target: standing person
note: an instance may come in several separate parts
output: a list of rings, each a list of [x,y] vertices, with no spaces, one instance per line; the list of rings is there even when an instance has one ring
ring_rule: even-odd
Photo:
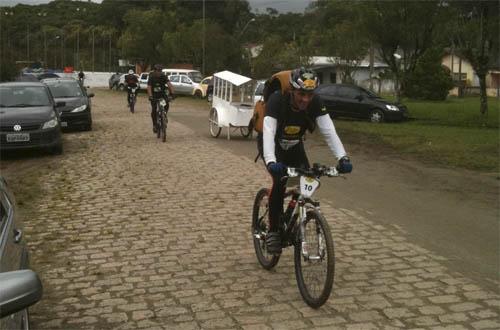
[[[156,123],[156,104],[159,98],[163,98],[167,101],[167,105],[165,109],[168,112],[169,105],[166,90],[168,87],[169,95],[174,98],[173,88],[167,76],[162,72],[162,68],[160,64],[155,64],[153,68],[154,70],[150,73],[148,77],[147,90],[150,102],[151,102],[151,115],[153,126],[153,132],[156,133],[157,132]]]
[[[127,103],[129,107],[130,105],[131,98],[130,97],[132,92],[132,88],[136,88],[138,85],[138,79],[133,70],[131,70],[133,69],[129,70],[127,75],[126,75],[124,79],[126,84],[127,90]]]
[[[84,79],[85,75],[83,71],[84,70],[80,70],[79,74],[78,72],[78,77],[79,81],[83,87],[84,81]]]
[[[270,230],[266,239],[267,251],[272,254],[280,254],[282,248],[279,230],[283,209],[284,194],[286,187],[286,170],[287,166],[310,168],[303,142],[303,137],[307,129],[313,130],[317,125],[324,137],[330,149],[338,161],[337,169],[342,173],[348,173],[352,171],[352,166],[341,141],[336,132],[333,122],[318,96],[312,93],[319,84],[316,74],[312,71],[301,68],[291,71],[290,78],[291,91],[283,94],[278,90],[271,94],[266,105],[266,112],[263,123],[263,156],[266,167],[274,180],[269,198],[269,210]],[[280,114],[283,108],[284,116]]]

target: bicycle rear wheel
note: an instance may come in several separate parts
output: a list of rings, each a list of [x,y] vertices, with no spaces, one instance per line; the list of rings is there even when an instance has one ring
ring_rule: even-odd
[[[258,260],[262,267],[268,270],[273,268],[278,263],[280,256],[267,253],[266,241],[266,237],[270,227],[269,225],[268,202],[269,189],[263,188],[258,191],[254,201],[252,219],[252,234],[255,251]]]
[[[156,130],[157,138],[160,138],[161,136],[161,115],[160,106],[159,102],[157,102],[156,123]]]
[[[164,110],[161,113],[161,134],[162,142],[166,142],[166,128],[167,124],[166,113]]]
[[[305,302],[310,306],[314,308],[318,308],[324,304],[328,299],[331,293],[334,277],[335,260],[334,255],[334,245],[332,236],[327,222],[320,212],[316,210],[308,210],[304,227],[305,246],[302,248],[303,242],[299,236],[296,241],[294,254],[296,279],[301,294]]]
[[[135,96],[131,95],[130,100],[130,104],[129,102],[130,108],[131,113],[134,113],[134,109],[136,100]]]

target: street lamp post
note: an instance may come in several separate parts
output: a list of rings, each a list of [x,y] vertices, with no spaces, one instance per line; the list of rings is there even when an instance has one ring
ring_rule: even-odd
[[[249,25],[250,23],[255,21],[255,18],[253,18],[249,20],[243,28],[239,35],[238,34],[238,38],[239,40]]]
[[[237,38],[238,42],[246,30],[250,23],[254,22],[255,20],[255,18],[251,18],[245,25],[239,34]],[[241,65],[240,67],[240,74],[241,72]],[[242,59],[244,55],[242,53]],[[249,56],[251,57],[251,53]]]
[[[43,33],[44,51],[44,67],[47,67],[47,51],[46,34],[46,30],[44,25],[43,28]],[[47,15],[47,13],[45,12],[38,12],[37,16],[38,15],[40,17],[46,17]]]
[[[92,28],[92,71],[95,72],[94,61],[95,57],[93,56],[95,55],[94,50],[95,31],[95,27],[93,25]]]

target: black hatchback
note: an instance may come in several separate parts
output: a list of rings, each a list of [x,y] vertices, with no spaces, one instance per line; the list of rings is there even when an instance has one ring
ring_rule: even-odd
[[[39,82],[13,82],[0,84],[0,151],[17,149],[38,148],[48,149],[55,154],[62,154],[62,143],[60,122],[58,109],[55,106],[61,107],[65,105],[64,102],[55,102],[47,86]]]
[[[395,121],[401,121],[408,118],[408,111],[405,105],[399,104],[395,104],[383,99],[374,93],[359,86],[344,84],[322,84],[314,91],[321,99],[332,117],[348,117],[353,118],[368,119],[372,122]]]
[[[61,125],[62,129],[71,128],[81,128],[88,131],[92,130],[91,102],[90,98],[94,97],[94,93],[87,93],[86,89],[77,81],[72,78],[49,78],[42,80],[49,88],[56,102],[64,102],[65,106],[60,108],[61,114]]]

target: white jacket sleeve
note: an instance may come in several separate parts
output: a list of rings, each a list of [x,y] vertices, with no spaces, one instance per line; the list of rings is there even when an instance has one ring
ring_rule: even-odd
[[[277,119],[269,116],[265,116],[263,123],[263,155],[264,161],[266,165],[272,162],[276,162],[275,147],[275,136],[277,128]]]
[[[336,130],[332,121],[329,115],[325,114],[316,118],[316,122],[329,147],[336,157],[338,159],[342,158],[342,157],[347,155],[340,139],[337,134]]]

